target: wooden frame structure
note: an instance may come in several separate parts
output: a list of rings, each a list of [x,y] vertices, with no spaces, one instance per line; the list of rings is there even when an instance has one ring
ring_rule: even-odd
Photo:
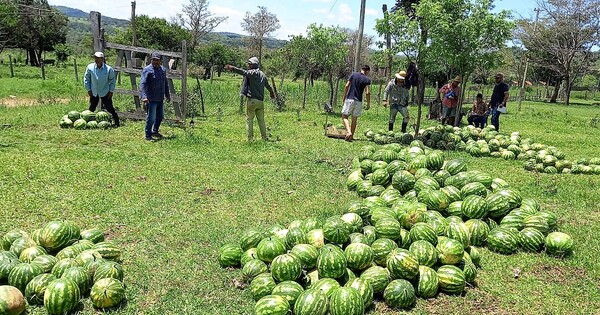
[[[163,66],[167,69],[167,79],[171,96],[171,100],[177,120],[181,121],[185,121],[187,110],[187,45],[186,40],[182,41],[182,52],[177,52],[156,50],[142,47],[131,46],[108,42],[104,41],[104,30],[101,26],[101,13],[92,10],[90,17],[94,47],[94,51],[100,51],[104,52],[105,48],[117,49],[117,59],[113,67],[117,75],[128,74],[130,79],[131,89],[123,89],[119,88],[115,89],[115,93],[132,95],[133,96],[136,109],[136,113],[119,113],[120,116],[133,119],[145,119],[144,111],[141,104],[139,88],[137,82],[137,77],[141,75],[142,69],[150,59],[149,56],[155,51],[161,54]],[[173,78],[181,80],[181,97],[177,96],[173,82]],[[142,60],[132,57],[135,53],[147,56]],[[181,64],[181,70],[176,69],[179,64]]]

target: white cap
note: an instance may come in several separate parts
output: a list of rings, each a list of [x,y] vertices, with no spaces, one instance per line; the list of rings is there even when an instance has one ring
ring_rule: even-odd
[[[95,52],[93,55],[94,57],[103,58],[104,58],[104,56],[103,52],[97,51],[99,52]]]

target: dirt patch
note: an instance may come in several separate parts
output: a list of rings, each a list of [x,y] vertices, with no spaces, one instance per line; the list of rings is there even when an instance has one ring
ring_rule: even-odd
[[[27,98],[22,98],[12,95],[8,97],[4,98],[0,98],[0,106],[12,107],[29,106],[41,105],[54,104],[65,104],[71,101],[69,99],[59,98],[54,98],[50,99],[46,98],[41,99]]]
[[[529,273],[529,276],[533,276],[543,282],[549,281],[550,282],[554,282],[569,286],[588,278],[586,270],[580,267],[562,266],[540,265],[535,265]]]
[[[476,288],[469,288],[468,298],[454,299],[447,295],[442,293],[437,296],[436,298],[428,300],[424,305],[427,314],[433,314],[504,314],[517,314],[517,312],[505,309],[500,306],[500,301],[492,295]]]

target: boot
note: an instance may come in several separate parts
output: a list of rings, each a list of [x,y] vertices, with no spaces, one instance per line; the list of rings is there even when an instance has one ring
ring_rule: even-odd
[[[401,129],[403,133],[405,133],[407,128],[408,123],[403,122],[402,125],[402,129]]]
[[[389,123],[388,125],[388,129],[389,131],[393,131],[394,125],[393,123]]]

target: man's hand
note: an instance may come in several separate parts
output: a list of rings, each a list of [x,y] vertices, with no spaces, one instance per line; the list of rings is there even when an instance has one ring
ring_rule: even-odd
[[[88,96],[92,97],[93,95],[91,90],[89,91],[88,92]]]
[[[384,108],[387,108],[388,102],[389,101],[384,100],[382,104],[383,104]]]
[[[171,98],[170,97],[166,97],[166,102],[170,102],[171,100]]]
[[[150,101],[146,98],[142,99],[142,100],[144,104],[148,104],[149,102]]]
[[[227,70],[231,70],[233,67],[234,66],[228,64],[223,67]]]
[[[113,93],[114,92],[108,92],[108,94],[107,94],[109,99],[112,99]]]

